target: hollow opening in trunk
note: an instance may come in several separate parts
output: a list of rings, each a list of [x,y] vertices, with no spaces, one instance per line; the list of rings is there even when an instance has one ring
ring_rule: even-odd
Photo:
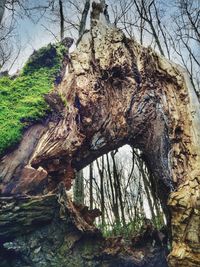
[[[85,219],[95,223],[96,226],[102,230],[104,237],[114,237],[121,236],[127,241],[135,242],[135,245],[142,245],[141,242],[148,242],[153,246],[159,246],[168,245],[168,232],[166,224],[166,218],[159,199],[157,185],[152,173],[148,169],[143,159],[142,153],[139,149],[135,149],[128,145],[112,151],[98,158],[86,167],[76,173],[76,178],[73,185],[73,201],[82,214]],[[137,236],[142,237],[137,241]]]

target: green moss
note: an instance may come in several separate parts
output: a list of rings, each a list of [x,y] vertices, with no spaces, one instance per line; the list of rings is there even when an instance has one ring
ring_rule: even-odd
[[[30,125],[34,122],[41,120],[47,114],[50,109],[44,99],[44,95],[52,90],[56,77],[60,70],[63,57],[66,53],[66,49],[61,45],[52,45],[50,44],[46,47],[42,48],[35,52],[34,52],[22,70],[20,75],[14,80],[8,77],[4,77],[0,78],[0,155],[4,154],[8,148],[10,148],[14,146],[21,140],[24,128]]]

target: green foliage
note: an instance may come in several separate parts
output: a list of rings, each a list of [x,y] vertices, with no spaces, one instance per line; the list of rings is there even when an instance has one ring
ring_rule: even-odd
[[[141,227],[143,222],[142,219],[138,219],[140,220],[135,220],[130,222],[125,225],[124,225],[120,223],[115,223],[112,227],[108,226],[103,227],[99,226],[102,231],[104,236],[107,237],[123,236],[126,239],[128,239],[136,235],[139,231]]]
[[[50,109],[44,99],[44,95],[52,90],[55,79],[61,68],[62,59],[67,50],[61,45],[52,45],[50,44],[46,47],[42,48],[35,52],[32,55],[22,70],[21,74],[14,80],[8,77],[8,76],[0,78],[0,155],[4,154],[7,149],[16,145],[20,140],[23,133],[23,129],[31,124],[44,118]]]
[[[115,223],[113,226],[108,225],[102,226],[103,225],[98,225],[98,229],[99,227],[103,233],[104,237],[108,238],[109,237],[121,236],[125,239],[128,240],[140,233],[142,226],[144,225],[145,219],[144,217],[138,217],[133,220],[129,222],[124,225],[120,222]],[[152,222],[155,228],[159,229],[163,227],[164,226],[160,224],[158,227],[157,222],[158,218],[157,218],[155,223],[153,219]]]

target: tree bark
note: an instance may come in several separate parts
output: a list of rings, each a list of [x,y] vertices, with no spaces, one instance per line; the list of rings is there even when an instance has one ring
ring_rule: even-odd
[[[104,163],[104,156],[102,156],[101,159],[101,169],[98,161],[97,159],[96,162],[96,163],[99,174],[100,180],[100,196],[101,212],[102,226],[103,230],[105,226],[105,196],[104,183],[105,179],[104,168],[105,168]]]
[[[11,266],[18,267],[35,266],[39,267],[48,266],[62,266],[66,267],[77,266],[84,267],[95,266],[121,266],[144,267],[159,266],[155,264],[161,263],[163,267],[167,267],[163,250],[146,251],[142,248],[137,250],[126,247],[121,239],[105,240],[99,230],[87,222],[81,216],[80,212],[76,210],[73,204],[62,188],[57,195],[53,194],[42,196],[29,197],[15,196],[15,198],[0,198],[0,254],[1,266]],[[123,255],[124,250],[128,251],[125,258]],[[96,214],[88,213],[90,217]],[[141,255],[145,261],[141,261]],[[90,219],[85,214],[85,218]]]
[[[128,39],[119,29],[105,23],[105,19],[101,20],[103,10],[95,3],[91,17],[91,29],[81,40],[77,48],[71,55],[71,62],[69,69],[57,90],[66,98],[68,105],[62,108],[57,119],[53,117],[43,129],[32,147],[27,150],[26,161],[21,157],[25,135],[19,147],[12,153],[5,155],[0,164],[0,168],[3,174],[1,181],[1,194],[30,194],[34,191],[37,195],[41,189],[39,183],[46,181],[46,188],[48,192],[48,183],[73,178],[73,168],[80,170],[98,157],[125,144],[138,148],[143,152],[147,164],[152,173],[158,188],[158,194],[172,230],[172,250],[169,256],[169,266],[200,266],[200,195],[200,171],[199,167],[200,155],[200,113],[198,101],[187,74],[181,67],[159,56],[149,48],[144,48],[133,40]],[[29,167],[31,167],[31,177],[35,177],[34,183],[29,184],[28,173]],[[9,164],[11,157],[13,164]]]
[[[0,26],[1,24],[3,17],[5,9],[6,0],[1,0],[0,7]]]
[[[79,170],[81,171],[77,172],[73,188],[73,192],[74,198],[73,198],[75,203],[78,204],[84,205],[84,181],[83,170]],[[91,209],[93,208],[92,206]]]
[[[116,161],[115,156],[116,152],[112,150],[111,155],[113,167],[113,177],[115,186],[116,196],[116,207],[118,215],[119,217],[119,207],[121,211],[121,220],[123,224],[124,227],[126,224],[124,212],[124,207],[122,198],[121,185],[119,179],[119,173],[118,173]],[[120,222],[120,217],[119,220]]]
[[[79,30],[79,38],[77,43],[79,42],[83,35],[85,31],[87,18],[88,17],[88,13],[90,8],[90,0],[85,0],[85,3],[81,18]]]
[[[62,0],[59,0],[59,8],[60,22],[60,40],[62,41],[64,38],[64,15],[63,8],[63,4]]]
[[[93,198],[93,178],[94,180],[93,173],[93,163],[90,163],[89,168],[89,189],[90,205],[90,209],[93,209],[93,201],[94,203]]]

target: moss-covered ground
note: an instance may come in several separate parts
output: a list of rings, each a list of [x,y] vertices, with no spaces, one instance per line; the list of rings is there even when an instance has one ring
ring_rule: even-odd
[[[21,71],[20,75],[14,79],[7,76],[0,78],[0,156],[4,154],[9,149],[13,147],[21,140],[24,129],[35,122],[40,120],[46,116],[50,109],[44,99],[44,95],[52,90],[54,85],[54,82],[61,69],[62,61],[64,55],[67,51],[61,44],[55,45],[48,44],[48,46],[40,49],[32,54],[28,61]]]

